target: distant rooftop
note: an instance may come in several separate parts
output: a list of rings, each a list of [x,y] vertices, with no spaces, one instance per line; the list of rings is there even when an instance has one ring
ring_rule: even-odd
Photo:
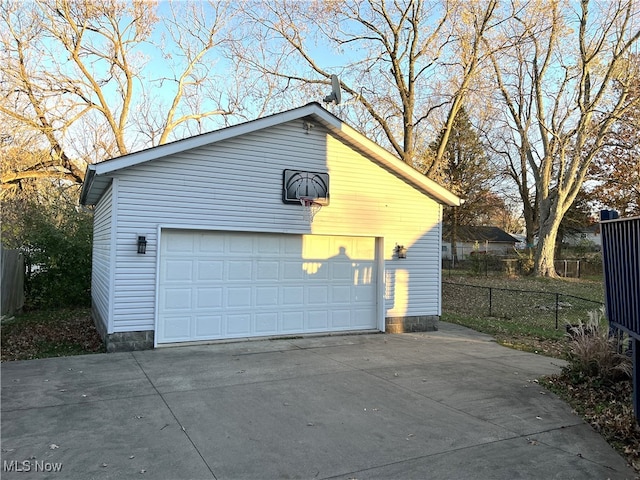
[[[498,227],[492,226],[458,226],[457,231],[457,240],[464,242],[484,242],[486,241],[496,243],[517,243],[519,240]],[[444,238],[451,238],[451,225],[444,225]]]

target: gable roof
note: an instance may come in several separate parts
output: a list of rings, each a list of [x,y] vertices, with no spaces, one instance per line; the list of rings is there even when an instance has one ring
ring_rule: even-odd
[[[457,231],[457,240],[464,242],[484,242],[486,241],[494,243],[517,243],[518,239],[510,235],[498,227],[492,226],[458,226]],[[445,227],[446,232],[444,236],[447,238],[451,238],[451,228],[450,225]]]
[[[395,174],[406,182],[443,205],[456,206],[461,205],[461,199],[446,189],[413,168],[351,127],[317,103],[317,101],[297,108],[210,132],[150,148],[88,166],[80,198],[81,205],[95,205],[111,182],[111,177],[114,173],[145,162],[182,152],[299,119],[311,119],[321,124],[342,141],[361,152],[375,163]]]

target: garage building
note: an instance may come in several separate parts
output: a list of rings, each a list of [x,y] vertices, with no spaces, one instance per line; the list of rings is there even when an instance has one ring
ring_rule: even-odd
[[[423,331],[436,328],[441,311],[441,225],[443,205],[460,205],[460,199],[356,131],[315,102],[302,107],[109,160],[88,167],[80,203],[95,206],[92,287],[93,318],[110,351],[139,349],[193,342],[359,331]]]

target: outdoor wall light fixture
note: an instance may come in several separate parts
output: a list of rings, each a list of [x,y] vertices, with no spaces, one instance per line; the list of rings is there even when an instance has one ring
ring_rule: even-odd
[[[400,245],[396,244],[394,253],[395,253],[398,259],[405,259],[406,257],[406,253],[407,249],[402,245]]]
[[[146,254],[147,241],[145,236],[138,236],[137,245],[137,253],[140,254]]]

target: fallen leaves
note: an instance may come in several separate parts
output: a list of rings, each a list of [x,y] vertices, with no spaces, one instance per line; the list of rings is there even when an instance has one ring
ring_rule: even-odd
[[[609,384],[603,384],[599,379],[588,377],[582,378],[580,382],[576,382],[569,375],[561,374],[544,378],[542,383],[549,389],[561,397],[617,450],[622,454],[638,473],[640,473],[640,428],[636,421],[632,401],[632,385],[630,380],[625,380]]]
[[[17,316],[13,321],[1,325],[2,349],[0,356],[1,361],[20,360],[101,352],[105,351],[102,341],[91,319],[89,309],[67,310],[51,312],[39,312]]]

